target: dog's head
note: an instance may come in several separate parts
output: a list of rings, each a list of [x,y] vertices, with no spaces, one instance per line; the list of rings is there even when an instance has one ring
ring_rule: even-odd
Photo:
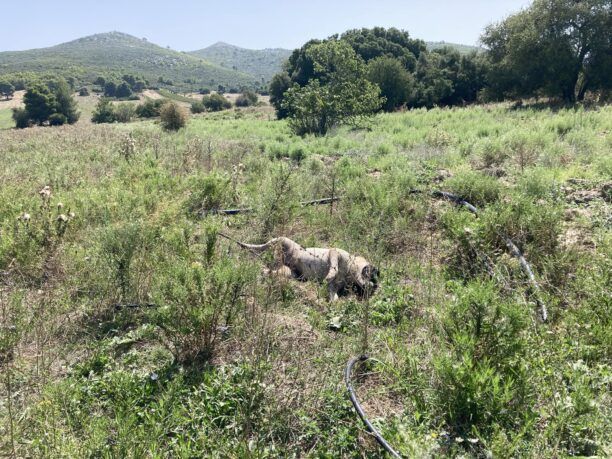
[[[359,283],[362,285],[357,285],[358,295],[361,297],[369,296],[373,295],[378,287],[380,274],[378,269],[372,265],[368,264],[362,268],[361,274],[362,282]]]

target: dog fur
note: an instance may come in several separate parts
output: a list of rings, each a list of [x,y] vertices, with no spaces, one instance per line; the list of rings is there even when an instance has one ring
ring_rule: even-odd
[[[277,257],[278,268],[268,272],[272,274],[304,280],[324,281],[328,282],[329,300],[334,301],[338,299],[338,295],[353,290],[362,298],[373,294],[378,285],[378,270],[362,257],[350,254],[344,250],[336,248],[304,248],[289,238],[283,237],[274,238],[263,244],[249,244],[238,241],[220,232],[219,235],[235,242],[242,247],[256,253],[262,253],[272,248],[281,248]]]

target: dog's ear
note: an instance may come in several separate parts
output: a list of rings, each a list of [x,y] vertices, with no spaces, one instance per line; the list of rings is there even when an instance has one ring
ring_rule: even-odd
[[[362,270],[362,276],[366,279],[371,279],[378,276],[378,270],[374,267],[370,265],[366,265]]]

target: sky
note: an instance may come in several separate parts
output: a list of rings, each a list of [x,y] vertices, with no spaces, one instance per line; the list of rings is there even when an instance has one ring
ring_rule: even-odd
[[[442,41],[472,45],[476,45],[484,27],[530,4],[529,0],[306,0],[299,1],[282,0],[215,0],[29,0],[25,3],[8,0],[0,0],[4,4],[0,26],[0,51],[29,49],[50,46],[92,34],[113,31],[124,32],[179,51],[189,51],[199,49],[220,41],[252,49],[281,47],[293,49],[313,38],[322,38],[354,28],[379,26],[394,27],[408,31],[412,37],[432,41]]]

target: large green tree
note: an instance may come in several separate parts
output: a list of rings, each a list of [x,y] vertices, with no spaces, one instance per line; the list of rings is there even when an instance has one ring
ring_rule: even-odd
[[[539,95],[560,97],[569,102],[582,100],[587,90],[609,89],[612,84],[611,46],[612,34],[612,0],[535,0],[530,7],[486,29],[481,40],[489,50],[488,54],[491,64],[488,80],[492,90],[500,97],[509,96],[517,97]]]
[[[364,62],[345,41],[330,40],[311,46],[306,53],[306,57],[313,62],[313,78],[304,86],[295,84],[286,92],[283,104],[290,114],[290,126],[299,136],[309,133],[324,135],[334,126],[345,124],[358,125],[379,109],[383,101],[380,97],[380,91],[377,86],[366,79],[366,67]]]
[[[41,125],[48,120],[51,115],[55,113],[56,103],[55,95],[51,91],[47,85],[37,84],[27,90],[24,96],[25,109],[30,120],[35,123]]]
[[[54,84],[53,92],[55,99],[55,103],[54,112],[63,115],[65,118],[67,123],[72,124],[76,123],[80,116],[77,106],[77,103],[72,94],[72,91],[68,83],[62,79]]]
[[[396,58],[385,56],[381,56],[368,62],[367,75],[368,80],[375,84],[380,88],[381,94],[385,99],[383,106],[384,111],[391,111],[403,105],[406,105],[411,99],[415,84],[412,75],[406,70],[401,61]]]

